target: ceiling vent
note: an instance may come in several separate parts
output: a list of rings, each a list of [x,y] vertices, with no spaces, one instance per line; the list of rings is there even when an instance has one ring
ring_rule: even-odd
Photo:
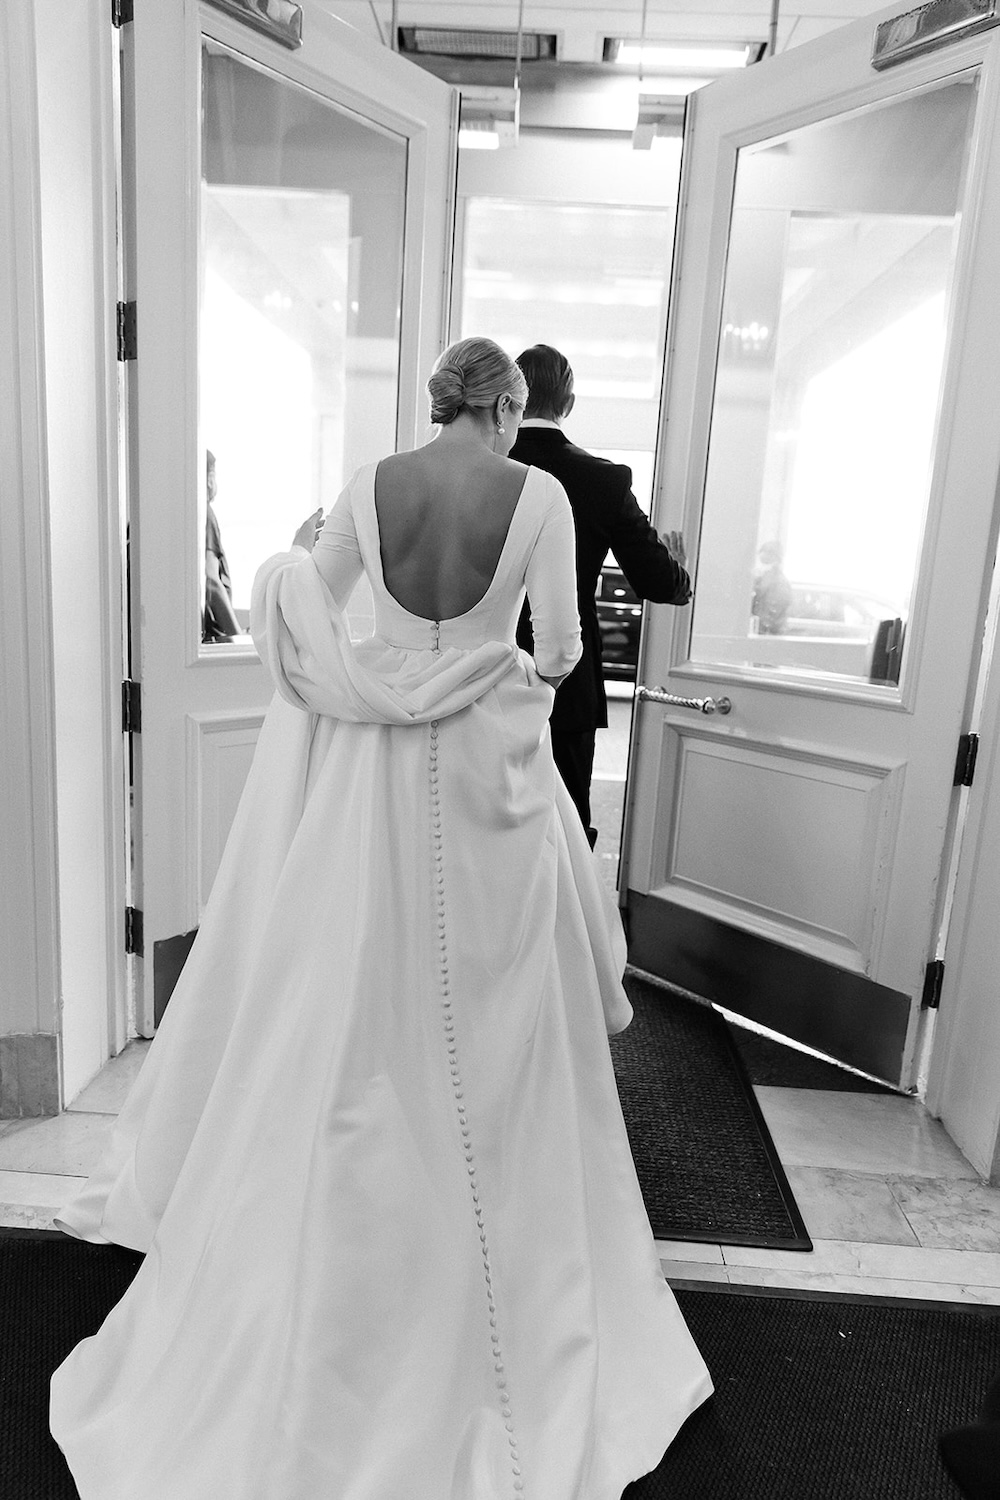
[[[516,60],[518,31],[466,29],[430,26],[400,26],[397,32],[400,53],[416,60],[428,56],[489,60]],[[556,34],[525,31],[521,37],[521,58],[525,62],[556,60]]]

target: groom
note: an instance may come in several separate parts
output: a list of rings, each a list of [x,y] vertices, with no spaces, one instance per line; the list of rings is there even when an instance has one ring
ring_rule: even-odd
[[[565,356],[553,347],[538,343],[521,354],[517,360],[529,387],[528,401],[517,439],[509,455],[512,459],[551,472],[567,491],[576,524],[578,597],[583,649],[581,660],[557,690],[550,722],[554,759],[574,801],[593,848],[598,832],[591,825],[590,792],[597,728],[608,726],[596,597],[599,574],[610,549],[634,591],[642,599],[683,606],[692,598],[683,541],[676,531],[661,541],[631,492],[631,469],[594,456],[569,441],[560,427],[574,406],[573,372]],[[518,628],[518,644],[532,650],[531,624],[525,611]]]

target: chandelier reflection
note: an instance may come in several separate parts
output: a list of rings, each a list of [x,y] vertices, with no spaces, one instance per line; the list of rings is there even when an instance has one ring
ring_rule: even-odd
[[[744,324],[728,322],[723,326],[723,348],[726,354],[748,357],[760,357],[769,353],[772,340],[773,330],[767,325],[755,320]]]

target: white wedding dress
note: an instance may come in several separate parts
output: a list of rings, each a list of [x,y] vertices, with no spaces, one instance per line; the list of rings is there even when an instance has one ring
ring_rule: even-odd
[[[532,602],[538,670],[556,676],[578,657],[571,513],[557,481],[530,469],[489,590],[467,614],[435,623],[405,611],[383,582],[372,467],[359,471],[338,502],[313,557],[297,548],[266,563],[255,586],[253,633],[278,687],[197,941],[100,1167],[59,1219],[66,1232],[147,1252],[133,1284],[94,1337],[80,1343],[52,1378],[51,1424],[84,1500],[618,1500],[629,1481],[654,1468],[684,1420],[711,1392],[711,1381],[661,1273],[627,1144],[605,1033],[628,1025],[621,932],[574,808],[553,767],[547,724],[553,693],[512,640],[526,585]],[[352,646],[340,611],[363,567],[373,589],[377,635]]]

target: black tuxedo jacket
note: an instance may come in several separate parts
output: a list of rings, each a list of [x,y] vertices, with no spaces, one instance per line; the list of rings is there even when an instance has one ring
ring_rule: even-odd
[[[578,596],[583,648],[582,658],[557,691],[551,719],[553,730],[584,733],[607,725],[607,704],[603,677],[596,594],[601,568],[610,549],[638,597],[657,602],[683,604],[692,596],[687,572],[675,561],[640,508],[631,491],[631,469],[597,457],[574,445],[559,428],[521,428],[510,458],[550,472],[561,482],[569,498],[576,523]],[[529,617],[525,610],[518,628],[518,643],[530,651],[533,646]]]

